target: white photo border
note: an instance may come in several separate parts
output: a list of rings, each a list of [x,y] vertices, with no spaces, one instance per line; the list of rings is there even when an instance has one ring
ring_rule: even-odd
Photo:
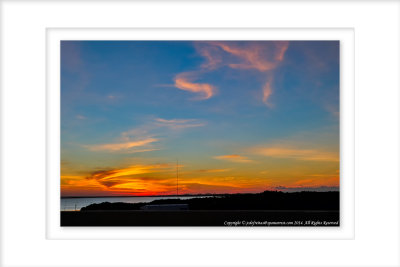
[[[203,29],[199,28],[181,29],[154,28],[130,29],[47,29],[47,103],[48,109],[47,140],[48,144],[47,167],[47,236],[51,239],[271,239],[354,239],[354,33],[353,29],[276,29],[244,28],[240,29],[228,28]],[[340,174],[340,227],[294,227],[290,230],[286,227],[270,227],[267,231],[257,226],[251,229],[226,227],[132,227],[121,230],[116,227],[60,227],[60,44],[62,40],[292,40],[340,40],[340,103],[340,137],[341,141],[340,154],[341,159]]]
[[[328,0],[297,0],[243,1],[163,0],[133,1],[118,0],[80,1],[56,0],[0,0],[1,37],[0,42],[1,58],[1,109],[0,266],[235,266],[400,266],[400,228],[399,137],[400,105],[399,82],[400,64],[400,2],[393,0],[344,1]],[[318,28],[354,29],[355,47],[355,181],[354,239],[342,240],[57,240],[47,238],[46,217],[46,132],[46,30],[52,28],[156,28],[160,27],[175,28],[269,28],[273,29],[292,28]],[[114,230],[124,232],[123,227]]]

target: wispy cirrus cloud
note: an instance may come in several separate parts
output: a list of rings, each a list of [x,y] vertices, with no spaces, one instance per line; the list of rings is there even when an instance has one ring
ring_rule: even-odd
[[[233,69],[244,70],[255,70],[266,75],[266,81],[262,89],[262,100],[267,106],[271,106],[269,99],[273,92],[272,85],[272,71],[284,60],[284,56],[289,46],[289,42],[285,41],[262,41],[242,42],[224,41],[226,42],[216,41],[211,41],[207,42],[196,42],[195,47],[198,53],[207,60],[197,70],[189,72],[183,72],[175,76],[175,87],[179,89],[189,91],[200,95],[199,100],[205,100],[210,98],[215,95],[216,87],[207,83],[195,83],[194,81],[203,74],[225,66]]]
[[[139,149],[135,151],[137,152],[151,151],[155,149],[147,146],[155,142],[159,141],[159,139],[150,137],[145,139],[140,140],[117,143],[98,144],[94,145],[84,145],[84,147],[92,151],[109,151],[113,152],[120,151],[128,151],[135,152],[134,148],[135,149],[139,148]]]
[[[205,125],[205,123],[198,121],[200,120],[194,119],[170,119],[156,118],[155,121],[156,125],[162,127],[167,127],[171,129],[180,129],[196,127],[200,127]]]
[[[242,43],[238,42],[210,42],[211,45],[214,45],[220,48],[225,52],[236,57],[237,62],[233,63],[227,63],[228,66],[235,69],[254,69],[263,72],[269,71],[274,69],[284,59],[284,55],[289,46],[289,42],[285,41],[262,42],[256,41],[251,42]]]
[[[210,45],[213,42],[195,42],[194,45],[196,49],[197,52],[207,60],[199,67],[203,70],[213,70],[218,68],[222,66],[223,64],[223,57],[221,53],[220,52],[220,48],[216,46]]]
[[[271,106],[271,104],[268,100],[272,93],[271,82],[272,82],[270,79],[269,82],[268,80],[264,86],[262,91],[263,95],[262,101],[268,106]]]
[[[161,149],[160,142],[166,138],[161,138],[158,136],[168,134],[167,128],[170,132],[174,132],[188,128],[201,127],[206,125],[206,123],[197,119],[180,119],[176,118],[172,119],[156,118],[153,117],[146,123],[136,128],[122,132],[119,137],[115,139],[117,141],[108,143],[83,145],[81,146],[91,151],[104,151],[109,152],[132,153],[146,152],[159,150]]]
[[[253,161],[244,156],[241,156],[237,154],[232,154],[230,155],[224,155],[216,156],[213,158],[220,160],[224,160],[233,162],[244,163],[248,163]]]
[[[314,149],[308,149],[292,147],[284,146],[271,146],[267,147],[257,147],[250,149],[253,153],[264,156],[278,158],[284,158],[300,160],[313,161],[335,161],[333,162],[339,161],[339,155],[336,153]]]
[[[289,46],[289,42],[285,41],[275,41],[273,42],[246,42],[244,45],[237,42],[207,42],[208,46],[200,45],[199,44],[198,49],[202,55],[206,57],[207,62],[202,65],[205,68],[215,69],[219,65],[226,65],[231,68],[236,69],[253,69],[263,73],[270,74],[266,76],[267,80],[262,88],[262,100],[267,106],[272,107],[268,100],[272,94],[272,76],[271,71],[275,69],[284,59],[284,56]]]
[[[210,84],[206,83],[195,83],[194,81],[197,77],[197,73],[195,72],[185,72],[179,74],[175,76],[174,82],[175,82],[174,86],[179,89],[186,91],[187,91],[198,94],[197,100],[203,100],[211,98],[216,92],[216,87]]]
[[[327,94],[326,92],[323,99],[322,96],[319,100],[325,110],[329,112],[334,118],[339,119],[340,117],[340,104],[339,95],[332,95],[332,93]],[[339,91],[338,89],[337,92]]]

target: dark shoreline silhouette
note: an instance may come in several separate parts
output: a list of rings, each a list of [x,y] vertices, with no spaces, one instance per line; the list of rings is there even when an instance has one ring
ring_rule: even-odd
[[[135,197],[139,198],[144,197],[142,198],[151,197],[193,197],[200,196],[198,197],[205,196],[219,196],[230,195],[228,194],[217,194],[208,193],[204,194],[181,194],[177,195],[175,194],[169,195],[126,195],[98,196],[61,196],[61,199],[72,198],[128,198]]]
[[[140,210],[143,206],[150,205],[183,204],[187,204],[190,210],[339,210],[339,192],[307,192],[309,191],[297,192],[265,191],[265,192],[254,194],[236,194],[218,195],[207,197],[184,199],[162,199],[156,200],[146,203],[130,203],[118,202],[114,203],[106,202],[90,205],[82,208],[81,211],[100,210]]]
[[[233,194],[185,199],[163,199],[145,203],[125,203],[121,202],[115,203],[104,202],[99,204],[92,204],[77,211],[61,211],[61,226],[232,226],[232,222],[237,222],[235,226],[339,226],[339,213],[340,201],[339,192],[292,192],[266,191],[258,194]],[[188,210],[142,210],[147,205],[162,206],[187,204]]]

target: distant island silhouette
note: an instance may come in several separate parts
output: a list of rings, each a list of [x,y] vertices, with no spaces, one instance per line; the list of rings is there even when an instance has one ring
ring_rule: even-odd
[[[118,202],[114,203],[106,202],[90,205],[82,208],[81,211],[100,210],[139,210],[148,205],[184,204],[187,204],[189,210],[339,210],[339,192],[313,192],[309,191],[295,192],[265,191],[261,193],[251,194],[222,194],[205,197],[186,199],[160,199],[145,203],[130,203]]]
[[[208,193],[204,193],[202,194],[183,194],[175,195],[177,194],[159,195],[117,195],[97,196],[61,196],[62,200],[64,198],[118,198],[141,197],[145,198],[146,197],[186,197],[205,196],[220,196],[229,195],[227,194],[222,194],[224,193],[218,194]]]

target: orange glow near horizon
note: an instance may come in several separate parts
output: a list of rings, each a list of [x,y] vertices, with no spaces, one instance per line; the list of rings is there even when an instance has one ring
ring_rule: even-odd
[[[339,187],[339,174],[336,170],[329,173],[300,173],[298,169],[292,173],[284,173],[277,168],[266,171],[259,171],[257,167],[253,166],[242,170],[238,168],[210,169],[196,169],[190,170],[184,166],[180,165],[178,174],[179,194],[213,194],[236,193],[255,193],[262,192],[266,190],[280,190],[283,188],[304,188]],[[68,196],[139,196],[172,195],[176,195],[176,167],[171,164],[155,164],[153,165],[134,165],[123,168],[119,168],[96,171],[81,176],[77,175],[66,175],[61,177],[61,195],[65,197]],[[242,167],[242,162],[227,161],[228,165],[235,165],[240,164]],[[235,155],[226,155],[230,158],[236,159]]]

